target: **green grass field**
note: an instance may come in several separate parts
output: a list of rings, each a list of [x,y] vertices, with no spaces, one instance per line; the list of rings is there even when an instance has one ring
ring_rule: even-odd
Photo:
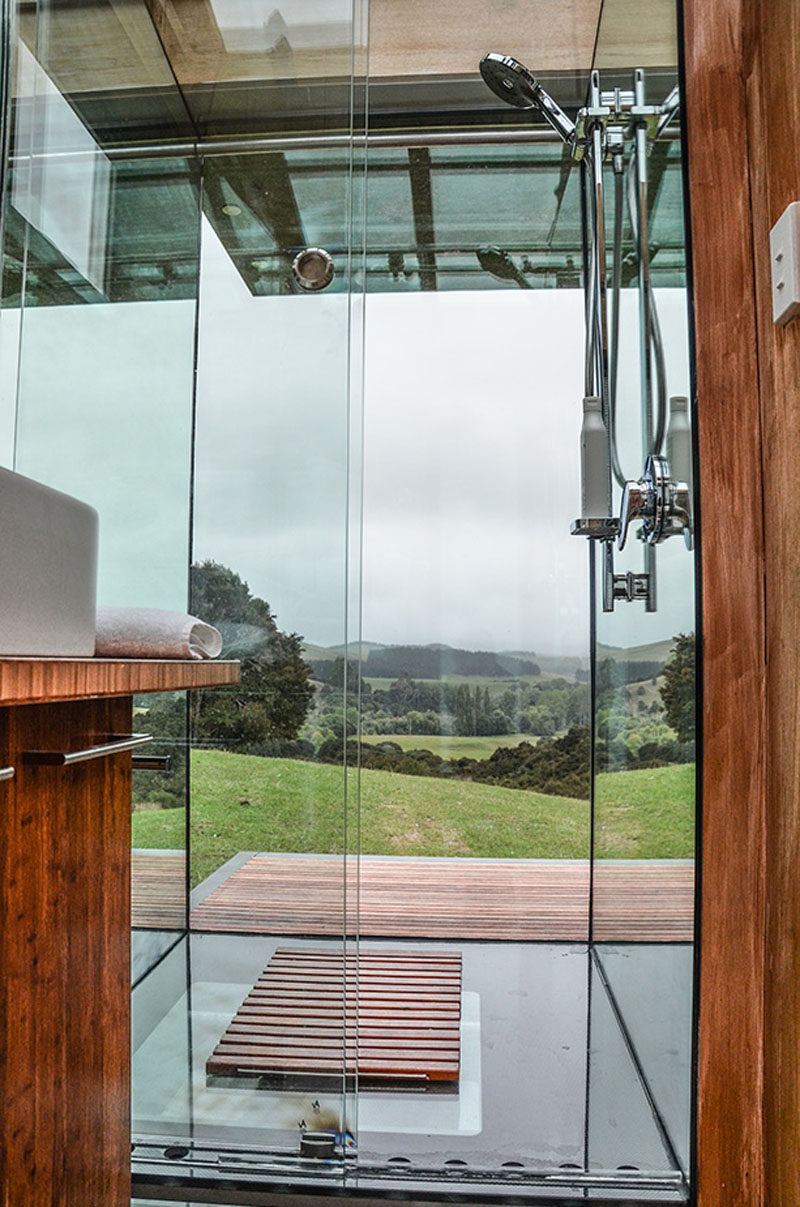
[[[695,765],[688,764],[624,772],[618,772],[598,775],[596,789],[596,809],[595,852],[599,858],[690,858],[694,852]]]
[[[518,734],[502,736],[468,737],[429,735],[404,735],[390,734],[363,734],[363,741],[368,744],[376,744],[383,741],[390,741],[396,743],[404,750],[424,749],[444,758],[455,758],[468,757],[478,759],[487,759],[499,747],[516,746],[525,741],[534,744],[540,739],[528,734]]]
[[[363,854],[487,857],[584,858],[588,855],[589,802],[462,781],[450,781],[378,771],[361,772],[360,839]],[[197,751],[192,754],[193,813],[192,826],[192,881],[196,884],[240,850],[337,853],[343,849],[342,814],[343,772],[337,767],[284,759],[266,759],[217,751]],[[601,775],[598,786],[598,855],[620,858],[689,857],[692,853],[692,812],[693,766]],[[133,846],[148,848],[180,848],[183,844],[184,810],[144,810],[133,815]],[[352,807],[350,849],[355,850],[355,771],[348,773],[348,792]]]

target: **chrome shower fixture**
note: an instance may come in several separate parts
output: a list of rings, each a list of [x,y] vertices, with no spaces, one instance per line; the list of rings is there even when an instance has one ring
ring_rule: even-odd
[[[567,143],[572,143],[576,125],[545,90],[539,82],[526,67],[514,58],[495,52],[489,52],[481,60],[479,66],[483,80],[496,96],[516,108],[537,110],[544,118]]]
[[[691,548],[691,508],[689,486],[684,482],[673,482],[670,477],[670,468],[666,458],[662,456],[649,456],[641,480],[626,482],[622,496],[617,543],[618,549],[622,550],[626,542],[630,524],[637,519],[642,521],[641,538],[649,544],[656,544],[673,535],[683,535]]]
[[[599,131],[601,156],[609,159],[622,153],[625,138],[631,138],[634,127],[643,127],[648,138],[652,140],[661,134],[675,114],[679,104],[677,86],[663,105],[647,106],[635,87],[631,90],[616,89],[600,91],[597,72],[593,72],[588,103],[579,109],[575,122],[569,117],[527,67],[513,57],[496,52],[488,52],[480,61],[479,67],[483,80],[494,94],[510,106],[525,110],[536,110],[571,148],[574,160],[579,161],[590,151],[595,131]]]
[[[669,417],[664,349],[650,272],[651,248],[648,225],[649,154],[654,142],[665,135],[681,104],[677,86],[660,105],[646,103],[644,69],[634,70],[631,89],[602,89],[598,70],[590,73],[587,100],[572,122],[529,70],[513,58],[492,51],[480,61],[480,74],[493,93],[511,106],[540,114],[568,145],[573,160],[581,163],[584,202],[586,329],[584,411],[581,445],[583,484],[582,517],[573,523],[571,532],[603,543],[603,610],[613,611],[615,600],[643,600],[647,611],[656,611],[656,544],[681,533],[692,547],[690,455],[684,429],[688,432],[686,406],[674,406]],[[636,256],[638,294],[641,421],[641,447],[644,469],[641,473],[624,473],[620,460],[617,426],[618,373],[624,227],[626,212]],[[614,545],[623,548],[631,521],[642,522],[638,534],[643,543],[643,573],[614,574]],[[606,163],[612,167],[614,219],[610,275],[606,247]],[[494,254],[482,266],[495,275],[509,278],[515,266],[497,249],[481,249]],[[624,490],[618,510],[612,502],[614,481]],[[670,467],[675,448],[683,450]]]

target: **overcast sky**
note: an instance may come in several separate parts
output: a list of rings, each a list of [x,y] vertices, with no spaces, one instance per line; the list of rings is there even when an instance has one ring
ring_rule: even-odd
[[[490,291],[369,295],[367,299],[363,485],[363,636],[370,641],[440,643],[492,649],[583,650],[587,639],[587,554],[585,541],[569,536],[569,524],[579,512],[579,439],[582,362],[583,301],[579,291]],[[198,400],[196,554],[232,564],[274,606],[281,622],[321,644],[336,644],[344,635],[344,542],[348,512],[346,452],[356,450],[361,423],[356,354],[348,434],[348,304],[343,294],[252,299],[208,227],[204,253]],[[655,640],[692,625],[691,601],[683,580],[690,560],[668,551],[661,585],[664,610],[657,620],[635,605],[605,625],[622,645]],[[662,300],[662,318],[670,350],[671,392],[686,391],[685,298],[672,290]],[[360,464],[352,457],[349,502],[352,578],[358,568]],[[642,471],[636,410],[622,457],[631,473]],[[638,369],[621,396],[623,412],[638,400]],[[636,370],[633,341],[622,356]],[[625,321],[635,334],[632,311]]]
[[[588,634],[587,547],[568,530],[579,509],[579,435],[582,386],[582,295],[572,290],[513,290],[369,295],[366,316],[366,376],[361,415],[359,352],[349,366],[348,302],[344,295],[252,298],[210,229],[205,227],[198,373],[195,556],[228,564],[273,606],[281,625],[323,645],[344,639],[346,592],[349,586],[351,639],[357,631],[358,589],[363,585],[363,634],[368,641],[445,643],[473,648],[583,652]],[[193,307],[189,301],[37,309],[25,314],[17,468],[95,503],[101,515],[101,602],[185,607]],[[632,604],[601,620],[600,639],[619,646],[656,640],[693,627],[690,561],[680,540],[660,550],[660,608],[654,617]],[[685,296],[676,289],[659,295],[672,393],[687,392]],[[624,317],[632,338],[623,350],[624,463],[629,474],[641,472],[633,311]],[[642,551],[631,541],[634,569]],[[359,459],[363,417],[364,462]]]

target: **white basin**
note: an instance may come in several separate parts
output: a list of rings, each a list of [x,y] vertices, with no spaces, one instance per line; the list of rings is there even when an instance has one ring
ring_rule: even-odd
[[[94,656],[97,577],[98,515],[94,508],[69,496],[0,466],[0,656],[43,656],[79,657]]]

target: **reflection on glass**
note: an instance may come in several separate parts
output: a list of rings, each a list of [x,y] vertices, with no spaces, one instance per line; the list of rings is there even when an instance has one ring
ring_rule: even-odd
[[[594,51],[594,66],[605,72],[616,70],[628,71],[634,65],[674,72],[678,62],[678,40],[674,0],[646,0],[637,10],[637,19],[632,22],[630,10],[624,0],[609,0],[604,4]]]
[[[99,290],[103,287],[110,194],[110,163],[88,131],[23,42],[18,47],[15,145],[22,154],[20,166],[14,175],[11,202],[18,213],[64,254],[78,273]]]
[[[189,512],[196,277],[197,191],[186,161],[159,161],[156,166],[140,160],[130,169],[118,161],[111,176],[112,208],[117,214],[106,245],[102,290],[78,275],[58,244],[34,238],[34,230],[11,205],[6,240],[26,255],[16,437],[16,469],[90,502],[100,513],[99,603],[106,605],[185,607]],[[177,195],[173,225],[151,226],[152,210],[172,194]]]
[[[283,54],[288,58],[295,51],[305,51],[317,54],[337,48],[348,56],[353,38],[352,5],[341,0],[336,4],[328,0],[282,0],[278,6],[254,0],[243,3],[239,0],[211,0],[211,8],[227,54],[252,54],[260,52],[272,56]]]

